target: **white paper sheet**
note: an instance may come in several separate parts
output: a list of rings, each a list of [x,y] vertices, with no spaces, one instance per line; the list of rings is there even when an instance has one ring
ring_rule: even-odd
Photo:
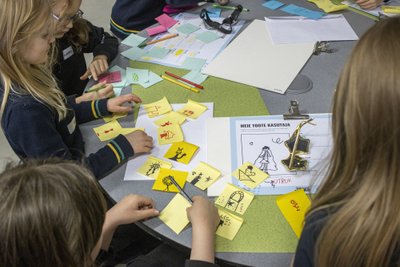
[[[266,31],[265,22],[261,20],[254,20],[251,24],[218,55],[205,69],[203,73],[214,76],[233,81],[254,86],[262,89],[284,94],[286,90],[312,54],[315,43],[291,44],[274,45],[272,42],[268,32]]]
[[[200,161],[206,162],[206,149],[205,128],[206,120],[213,117],[213,103],[201,103],[209,107],[197,120],[186,119],[188,120],[181,125],[185,141],[199,146],[198,150],[188,165],[167,159],[163,157],[171,145],[170,144],[164,145],[159,145],[157,141],[157,127],[152,121],[158,120],[161,116],[149,118],[143,108],[144,107],[140,107],[138,118],[135,127],[140,128],[145,128],[145,132],[149,135],[153,137],[154,143],[154,147],[152,150],[150,155],[170,162],[173,164],[173,169],[185,171],[191,171],[197,166]],[[144,164],[148,158],[148,154],[144,154],[130,160],[127,164],[125,172],[124,180],[154,180],[136,172],[136,170]],[[172,104],[173,110],[176,111],[183,107],[186,103],[184,104]]]
[[[320,41],[333,41],[354,40],[358,40],[358,37],[343,15],[328,15],[318,20],[308,19],[297,16],[275,17],[265,18],[265,22],[272,40],[274,44],[304,43]]]

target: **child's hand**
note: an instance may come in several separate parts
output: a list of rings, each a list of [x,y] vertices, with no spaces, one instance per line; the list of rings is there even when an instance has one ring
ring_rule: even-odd
[[[108,98],[113,96],[114,95],[113,86],[110,84],[103,83],[99,83],[95,85],[88,89],[90,92],[85,93],[81,96],[77,97],[75,101],[78,103],[85,101],[90,101],[98,99]]]
[[[210,231],[210,230],[214,232],[218,225],[220,219],[218,213],[217,209],[212,202],[205,198],[200,196],[195,196],[192,198],[193,202],[191,207],[187,208],[187,216],[189,220],[192,224],[193,228],[198,228]]]
[[[122,106],[124,105],[122,104],[135,102],[136,103],[141,103],[142,101],[139,97],[133,94],[128,94],[120,96],[119,96],[108,100],[107,105],[107,109],[109,112],[116,113],[126,113],[131,111],[132,110],[132,106],[131,105],[127,106]]]
[[[383,0],[356,0],[355,3],[359,5],[362,9],[367,9],[367,10],[371,9],[375,9],[382,1]]]
[[[140,130],[138,130],[126,135],[125,136],[125,137],[131,145],[133,150],[135,154],[143,153],[147,153],[150,152],[153,147],[153,137],[149,136],[144,132]]]
[[[132,223],[159,215],[159,211],[155,209],[154,201],[150,198],[144,196],[131,194],[126,196],[109,210],[106,214],[106,219],[110,225],[118,226],[119,225]]]
[[[88,79],[88,78],[91,74],[93,78],[96,82],[98,80],[98,76],[104,73],[108,70],[109,64],[108,66],[107,56],[103,55],[96,55],[98,56],[94,57],[87,70],[80,78],[82,80],[84,80]]]
[[[229,0],[217,0],[218,4],[223,5],[225,5],[229,3]]]

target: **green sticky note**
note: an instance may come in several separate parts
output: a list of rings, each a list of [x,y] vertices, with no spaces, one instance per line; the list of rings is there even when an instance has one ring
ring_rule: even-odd
[[[187,35],[200,29],[200,28],[192,24],[188,23],[184,24],[176,28],[176,30],[183,34]]]
[[[136,34],[130,34],[129,36],[124,39],[121,43],[132,47],[136,47],[143,42],[143,41],[147,39]]]
[[[214,32],[210,31],[206,31],[202,33],[201,33],[196,36],[197,39],[205,43],[210,43],[220,38],[220,36]]]
[[[192,70],[184,76],[182,77],[184,78],[195,83],[200,84],[206,80],[208,76],[203,74],[198,70]]]
[[[143,56],[146,52],[143,50],[137,47],[133,47],[125,51],[121,52],[121,55],[128,58],[132,60],[135,60]]]
[[[127,82],[130,84],[140,84],[145,83],[149,81],[149,70],[145,69],[139,69],[129,68],[129,66],[126,70]]]
[[[163,80],[160,76],[155,73],[151,71],[149,71],[148,82],[144,83],[140,83],[140,85],[146,88],[147,88]]]
[[[156,58],[161,59],[165,57],[170,51],[171,50],[161,47],[153,47],[152,49],[147,52],[146,56],[153,58]]]
[[[182,68],[192,70],[200,70],[206,62],[206,59],[200,58],[191,57],[187,57],[182,64]]]

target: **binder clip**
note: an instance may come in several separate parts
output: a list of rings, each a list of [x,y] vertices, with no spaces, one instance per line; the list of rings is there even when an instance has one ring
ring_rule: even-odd
[[[300,119],[302,120],[309,119],[309,115],[305,114],[301,114],[299,108],[299,104],[297,100],[291,100],[290,102],[289,113],[287,114],[283,114],[283,116],[284,120],[295,119]]]
[[[310,122],[314,119],[310,118],[310,119],[300,122],[296,129],[293,133],[289,139],[284,142],[290,153],[289,157],[280,161],[289,171],[307,170],[308,166],[308,161],[305,159],[299,156],[299,154],[308,154],[310,150],[310,140],[301,136],[300,133],[301,128],[306,124],[316,125]]]
[[[336,50],[329,47],[329,42],[325,41],[320,41],[316,43],[314,47],[313,55],[318,55],[322,53],[332,53],[336,51]]]

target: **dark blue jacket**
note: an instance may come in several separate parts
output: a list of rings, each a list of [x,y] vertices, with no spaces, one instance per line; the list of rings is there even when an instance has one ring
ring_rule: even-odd
[[[78,124],[111,114],[107,110],[107,99],[93,101],[76,104],[74,98],[68,98],[67,104],[68,114],[65,119],[59,121],[57,112],[52,108],[36,100],[30,95],[17,95],[12,93],[9,97],[1,120],[1,126],[8,141],[15,153],[22,158],[38,158],[59,157],[84,162],[98,179],[102,178],[122,161],[134,155],[132,147],[124,136],[120,135],[98,151],[85,157],[84,141],[81,133]],[[0,84],[0,100],[3,96],[3,89]]]

